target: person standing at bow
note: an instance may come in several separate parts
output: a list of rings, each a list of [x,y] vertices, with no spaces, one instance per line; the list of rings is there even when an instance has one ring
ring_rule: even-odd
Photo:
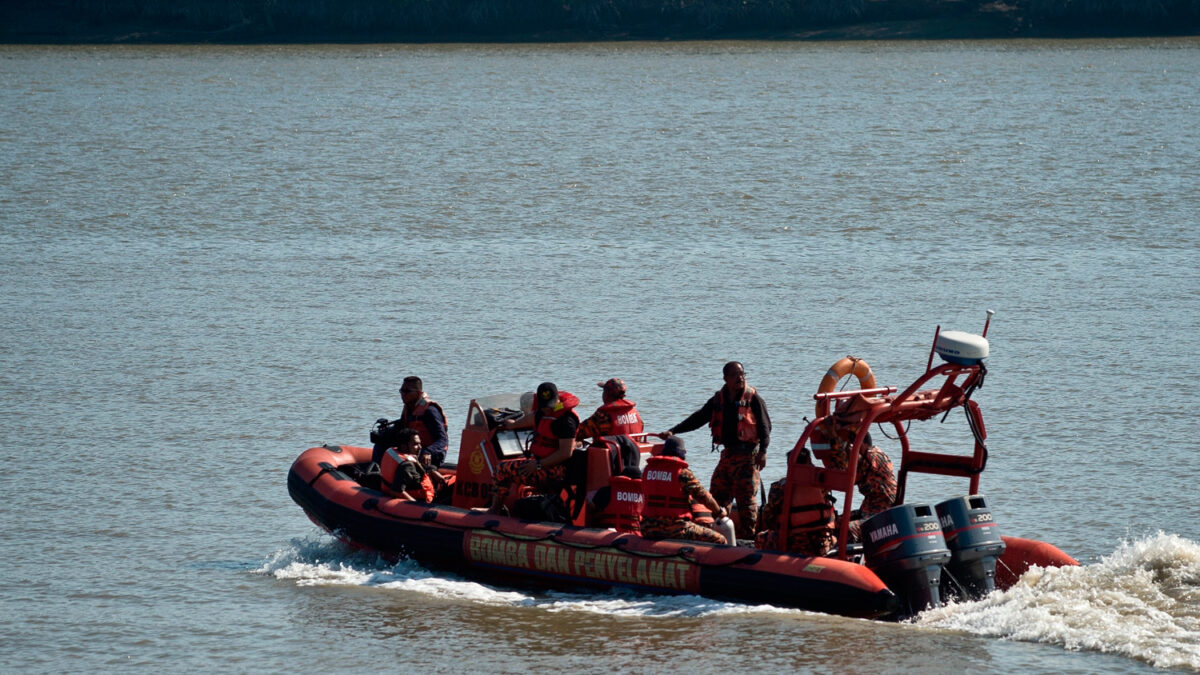
[[[722,447],[721,456],[710,483],[710,492],[719,505],[728,509],[736,498],[738,506],[737,531],[751,537],[756,530],[757,512],[757,496],[760,484],[759,471],[766,465],[766,453],[770,440],[771,424],[765,403],[754,387],[747,385],[744,368],[740,362],[732,361],[725,364],[723,371],[724,385],[699,409],[682,422],[658,435],[664,439],[697,429],[707,423],[710,428],[714,447]]]

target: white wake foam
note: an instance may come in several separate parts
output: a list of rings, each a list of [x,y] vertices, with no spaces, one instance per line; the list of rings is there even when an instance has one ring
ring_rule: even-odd
[[[1161,532],[1156,535],[1124,543],[1098,563],[1077,567],[1029,570],[1010,590],[994,593],[979,601],[951,605],[922,613],[914,622],[922,626],[958,630],[973,634],[1025,641],[1059,644],[1070,650],[1087,650],[1124,655],[1158,667],[1200,669],[1200,544]]]
[[[415,562],[403,560],[393,564],[378,555],[353,550],[336,541],[321,539],[293,539],[291,548],[278,551],[256,571],[283,580],[291,580],[301,586],[332,585],[363,586],[412,591],[447,599],[457,599],[496,604],[515,604],[526,600],[527,596],[518,592],[497,590],[487,586],[446,574],[435,574]]]
[[[918,628],[950,630],[1005,639],[1056,644],[1070,650],[1084,650],[1123,655],[1158,667],[1200,669],[1200,544],[1174,535],[1162,534],[1124,543],[1100,562],[1079,567],[1031,569],[1010,590],[994,593],[980,601],[953,604],[923,613],[911,623]],[[354,551],[338,541],[324,537],[295,540],[264,563],[256,572],[301,585],[346,585],[374,587],[423,594],[437,599],[497,605],[535,607],[547,611],[647,617],[688,617],[743,614],[810,614],[799,610],[723,602],[695,596],[658,596],[623,590],[582,594],[549,591],[529,592],[493,587],[440,571],[434,572],[408,560],[392,564],[377,555]]]
[[[441,571],[433,572],[412,561],[402,560],[393,564],[378,555],[355,551],[334,540],[322,537],[314,539],[295,539],[290,547],[277,552],[254,572],[284,580],[290,580],[301,586],[338,585],[374,587],[419,593],[442,599],[459,600],[487,604],[537,607],[550,612],[573,612],[625,616],[705,616],[721,614],[767,613],[800,613],[796,610],[722,602],[692,595],[668,596],[646,594],[624,589],[584,594],[548,591],[534,593],[497,588]]]

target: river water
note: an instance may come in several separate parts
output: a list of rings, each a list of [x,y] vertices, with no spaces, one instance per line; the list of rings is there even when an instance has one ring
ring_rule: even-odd
[[[1200,324],[1200,39],[1173,40],[248,47],[0,47],[0,420],[7,434],[1,479],[4,567],[0,580],[0,664],[17,671],[487,671],[736,671],[1126,672],[1200,668],[1200,501],[1196,457]],[[677,424],[719,386],[721,364],[740,359],[776,422],[766,478],[778,478],[826,367],[848,353],[868,359],[882,383],[904,387],[924,369],[935,327],[978,332],[994,308],[987,385],[977,393],[989,431],[990,462],[981,486],[1004,533],[1052,541],[1084,566],[1029,575],[1014,590],[893,625],[686,597],[534,592],[490,585],[349,551],[310,523],[285,490],[288,465],[307,446],[365,442],[373,419],[397,414],[399,379],[417,373],[459,429],[471,397],[555,382],[597,406],[599,380],[622,376],[652,430]],[[947,452],[970,439],[960,415],[912,428],[914,442]],[[910,483],[909,500],[932,502],[965,493],[965,482],[942,479]],[[698,475],[716,466],[702,431],[686,435]]]

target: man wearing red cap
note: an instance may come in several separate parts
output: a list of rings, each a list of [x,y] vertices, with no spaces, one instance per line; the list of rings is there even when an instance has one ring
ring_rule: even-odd
[[[602,389],[603,404],[587,419],[580,424],[576,434],[576,440],[590,439],[596,441],[605,436],[638,434],[643,432],[643,422],[636,408],[636,404],[626,398],[626,386],[622,379],[612,378],[604,382],[597,383]]]

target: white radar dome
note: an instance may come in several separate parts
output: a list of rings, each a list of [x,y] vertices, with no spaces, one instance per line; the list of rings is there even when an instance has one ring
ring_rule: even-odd
[[[934,349],[943,360],[960,365],[977,365],[989,356],[989,343],[985,337],[960,331],[944,331],[938,334]]]

